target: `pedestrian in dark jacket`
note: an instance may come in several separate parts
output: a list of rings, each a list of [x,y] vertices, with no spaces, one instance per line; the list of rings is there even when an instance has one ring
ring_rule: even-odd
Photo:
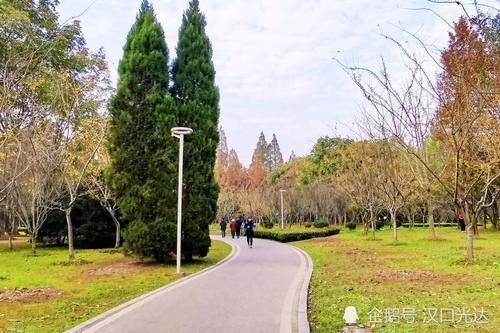
[[[253,246],[254,227],[255,227],[253,220],[250,218],[246,221],[245,226],[245,231],[247,238],[247,243],[250,248],[254,247]]]
[[[236,233],[238,239],[240,237],[242,224],[242,219],[239,217],[237,217],[236,220]]]
[[[464,232],[465,232],[466,228],[466,226],[464,218],[463,213],[460,212],[458,215],[458,220],[460,227],[461,231]]]
[[[236,235],[236,231],[237,225],[235,219],[232,219],[230,223],[230,229],[232,238],[234,239]]]
[[[227,224],[226,219],[223,217],[222,216],[220,223],[221,235],[224,239],[225,236],[225,233]]]

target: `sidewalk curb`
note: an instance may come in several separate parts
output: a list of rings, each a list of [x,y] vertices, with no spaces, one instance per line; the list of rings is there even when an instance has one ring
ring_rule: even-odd
[[[217,268],[224,264],[225,264],[232,260],[239,251],[237,247],[231,243],[219,237],[211,237],[212,240],[218,240],[230,245],[232,249],[229,255],[217,263],[197,272],[175,281],[157,289],[147,293],[115,307],[64,332],[67,333],[80,333],[92,328],[92,327],[117,314],[122,311],[127,309],[163,292],[178,286]]]
[[[298,333],[310,333],[310,324],[308,320],[308,297],[309,287],[313,269],[313,263],[311,258],[309,254],[302,249],[291,245],[293,247],[299,251],[306,259],[306,269],[307,269],[301,288],[299,297],[298,312]]]

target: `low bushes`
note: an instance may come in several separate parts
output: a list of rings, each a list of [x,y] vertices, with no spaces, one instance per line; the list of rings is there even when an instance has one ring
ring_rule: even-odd
[[[350,230],[355,230],[356,228],[356,223],[350,222],[346,224],[346,227]]]
[[[262,230],[256,230],[253,235],[257,238],[269,239],[274,240],[281,242],[291,242],[309,239],[319,237],[325,237],[335,235],[341,231],[337,229],[329,229],[325,230],[318,231],[310,230],[312,231],[289,232],[287,233]]]
[[[320,221],[316,222],[314,222],[313,225],[315,228],[325,228],[329,226],[330,225],[326,222]]]

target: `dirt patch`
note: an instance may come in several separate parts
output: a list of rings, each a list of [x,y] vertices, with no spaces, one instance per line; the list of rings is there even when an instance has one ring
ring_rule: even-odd
[[[315,243],[322,243],[330,245],[343,246],[347,246],[351,244],[347,241],[343,240],[330,236],[328,237],[318,237],[307,240],[308,242]]]
[[[457,281],[457,277],[454,277],[450,275],[436,273],[434,272],[418,270],[385,270],[379,271],[373,273],[369,281],[376,282],[394,281],[411,282],[450,282]]]
[[[114,263],[102,266],[88,270],[85,273],[92,276],[97,276],[120,275],[127,275],[137,273],[156,268],[159,265],[149,263],[139,262],[117,262],[119,263]]]
[[[341,254],[350,255],[358,255],[370,253],[373,253],[373,250],[371,250],[364,248],[351,248],[353,249],[349,249],[341,252],[343,253]]]
[[[368,257],[362,257],[356,256],[355,258],[354,256],[353,262],[354,264],[367,265],[365,264],[372,265],[380,265],[385,264],[388,262],[386,260],[378,258]]]
[[[62,296],[63,292],[59,290],[51,288],[18,288],[14,289],[0,290],[0,302],[12,302],[35,303],[39,303],[47,301],[47,300]]]

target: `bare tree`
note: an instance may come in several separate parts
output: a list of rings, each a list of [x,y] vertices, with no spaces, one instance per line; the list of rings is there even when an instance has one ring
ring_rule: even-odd
[[[452,198],[458,210],[465,211],[465,216],[468,227],[467,254],[468,258],[473,258],[473,234],[479,212],[494,203],[498,197],[498,184],[499,172],[498,147],[491,144],[498,141],[499,133],[498,118],[499,112],[497,94],[491,93],[498,90],[498,75],[490,76],[498,70],[498,49],[488,49],[477,34],[467,24],[467,20],[463,19],[454,26],[455,31],[450,36],[452,47],[442,52],[441,63],[433,58],[430,50],[416,35],[409,33],[439,67],[444,71],[437,81],[425,68],[422,61],[401,43],[390,36],[384,36],[399,48],[408,61],[408,77],[406,83],[397,83],[390,78],[384,60],[379,73],[368,68],[343,66],[346,71],[372,106],[375,113],[369,115],[373,127],[380,133],[388,133],[397,146],[415,159],[421,166],[414,168],[415,174],[425,188],[434,181]],[[443,144],[440,148],[442,163],[434,164],[437,154],[431,157],[428,144],[431,137],[436,138]],[[457,49],[453,42],[459,34],[463,35],[460,40],[470,46]],[[428,211],[433,212],[432,202],[428,202]],[[430,212],[428,221],[432,221]],[[452,160],[452,165],[446,162]],[[497,52],[489,55],[488,52]]]

